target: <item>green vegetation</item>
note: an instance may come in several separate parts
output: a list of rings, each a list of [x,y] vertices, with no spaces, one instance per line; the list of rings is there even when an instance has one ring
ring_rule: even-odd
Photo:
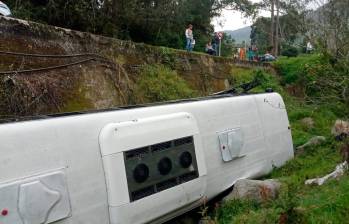
[[[235,68],[235,67],[231,70],[231,74],[228,78],[229,83],[234,86],[237,85],[251,81],[254,77],[254,73],[251,69],[247,68],[243,68],[239,67]]]
[[[224,37],[222,41],[221,50],[221,56],[226,57],[232,57],[235,52],[236,54],[236,49],[234,45],[235,45],[235,41],[231,36],[230,34],[226,33],[224,33]]]
[[[5,3],[11,8],[13,15],[17,18],[30,20],[48,24],[112,37],[155,45],[180,49],[184,49],[185,45],[185,30],[189,24],[193,24],[194,28],[194,37],[196,41],[195,51],[204,51],[206,43],[212,39],[214,29],[211,23],[211,19],[220,14],[222,9],[227,7],[244,12],[244,14],[251,14],[254,8],[251,2],[244,0],[193,0],[189,1],[185,0],[155,0],[151,1],[147,0],[76,0],[72,1],[60,0],[29,0],[23,1],[13,0],[9,0]]]
[[[135,91],[135,95],[139,100],[139,102],[158,102],[179,99],[188,98],[196,96],[196,92],[190,88],[184,80],[174,71],[165,66],[161,65],[145,65],[139,78],[137,87]]]
[[[299,57],[291,58],[281,58],[275,62],[275,67],[282,78],[281,83],[290,89],[296,91],[295,95],[304,98],[305,101],[309,101],[315,104],[326,104],[327,107],[335,107],[335,111],[343,111],[338,108],[342,103],[348,103],[348,96],[344,93],[349,89],[348,70],[347,65],[343,65],[342,61],[336,59],[328,55],[316,54],[312,55],[303,55]]]
[[[296,151],[296,156],[284,166],[275,170],[264,178],[272,178],[281,180],[283,186],[277,200],[259,203],[252,201],[235,200],[225,203],[214,211],[212,215],[217,223],[267,223],[347,223],[349,219],[349,175],[345,175],[339,180],[332,180],[321,186],[307,186],[303,183],[308,179],[323,176],[332,171],[341,160],[339,152],[340,143],[336,142],[330,132],[335,120],[339,118],[347,118],[349,110],[348,106],[342,101],[329,102],[325,104],[317,98],[319,94],[316,88],[306,92],[307,98],[294,97],[285,86],[294,84],[299,85],[308,85],[312,82],[321,80],[322,76],[318,74],[317,65],[327,69],[332,68],[330,71],[339,73],[340,72],[330,65],[329,61],[319,55],[285,58],[275,63],[281,77],[259,71],[249,71],[245,69],[240,70],[233,78],[236,84],[253,78],[256,74],[265,76],[263,85],[254,91],[263,91],[265,87],[270,86],[282,95],[285,101],[292,129],[293,141],[295,146],[302,145],[312,137],[318,135],[326,136],[327,141],[319,146],[306,148],[303,152]],[[305,125],[302,119],[310,117],[315,121],[313,126]],[[311,77],[303,77],[308,75]]]
[[[288,47],[281,52],[281,55],[284,56],[290,57],[294,57],[298,56],[299,53],[297,48],[292,46],[290,46]]]

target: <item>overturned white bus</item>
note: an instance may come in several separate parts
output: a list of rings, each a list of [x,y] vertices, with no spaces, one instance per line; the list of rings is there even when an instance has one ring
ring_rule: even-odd
[[[280,95],[276,93],[267,93],[238,96],[224,95],[159,104],[125,108],[118,108],[102,111],[45,116],[35,119],[10,122],[0,124],[0,224],[36,224],[47,223],[68,224],[118,224],[161,223],[196,207],[206,198],[210,199],[229,188],[239,179],[258,177],[271,171],[273,167],[280,166],[293,157],[293,148],[290,127],[284,103]]]

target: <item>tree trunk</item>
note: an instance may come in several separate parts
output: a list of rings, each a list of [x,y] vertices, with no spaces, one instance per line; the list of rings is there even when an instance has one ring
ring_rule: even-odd
[[[270,44],[272,48],[271,53],[274,54],[275,47],[274,46],[274,23],[275,25],[274,10],[275,0],[271,0],[271,22],[270,37]]]
[[[280,0],[276,0],[276,10],[277,10],[275,32],[275,42],[274,46],[275,50],[274,49],[275,55],[276,56],[278,56],[279,52],[279,14]]]

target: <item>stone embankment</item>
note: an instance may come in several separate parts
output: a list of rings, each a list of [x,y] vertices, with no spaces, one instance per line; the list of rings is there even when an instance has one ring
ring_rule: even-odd
[[[140,71],[144,65],[162,64],[177,72],[177,74],[187,82],[190,88],[198,92],[198,95],[204,95],[227,88],[227,77],[232,74],[232,70],[235,66],[233,59],[216,57],[198,53],[188,53],[184,51],[119,40],[71,30],[0,16],[0,114],[1,118],[8,116],[23,116],[107,108],[141,103],[134,98],[134,90],[137,86]]]

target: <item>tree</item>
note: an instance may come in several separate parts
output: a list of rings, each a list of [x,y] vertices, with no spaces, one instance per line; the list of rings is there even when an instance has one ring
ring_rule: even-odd
[[[12,9],[14,16],[19,18],[32,20],[57,26],[95,33],[118,38],[151,44],[183,49],[185,40],[184,31],[189,23],[194,24],[194,37],[196,40],[196,50],[204,51],[205,45],[211,37],[213,30],[211,23],[211,19],[215,16],[219,15],[223,8],[242,11],[247,15],[252,15],[254,10],[253,4],[248,0],[138,0],[59,0],[10,0],[7,2]]]
[[[269,18],[264,17],[260,17],[252,24],[251,28],[252,28],[250,37],[251,39],[251,43],[252,45],[256,45],[258,48],[259,53],[263,54],[266,52],[271,50],[270,39],[271,19]]]
[[[274,43],[274,54],[277,56],[279,53],[279,33],[280,17],[280,0],[276,0],[276,12],[277,10],[275,29],[275,39],[273,45]]]
[[[235,45],[235,40],[229,34],[225,33],[224,32],[224,37],[222,41],[221,52],[221,56],[228,57],[232,57],[236,50]]]
[[[278,56],[280,48],[289,48],[294,47],[300,44],[302,37],[305,32],[305,11],[302,9],[306,8],[299,1],[295,2],[295,0],[265,0],[263,4],[259,4],[259,9],[268,9],[271,11],[271,15],[275,16],[274,23],[272,18],[257,18],[252,26],[252,30],[251,35],[252,43],[256,44],[263,52],[267,51],[271,51]],[[275,7],[272,6],[272,1],[275,2]],[[276,7],[276,17],[273,12]]]
[[[275,18],[274,14],[275,10],[274,7],[275,9],[275,0],[271,0],[271,21],[270,38],[270,45],[272,48],[272,52],[274,55],[275,45],[274,41],[275,23]]]
[[[314,0],[311,2],[318,5],[320,7],[318,9],[309,13],[307,27],[309,31],[308,34],[308,38],[314,42],[325,52],[338,59],[349,59],[349,10],[348,12],[349,2],[346,0],[330,0],[326,1]]]

